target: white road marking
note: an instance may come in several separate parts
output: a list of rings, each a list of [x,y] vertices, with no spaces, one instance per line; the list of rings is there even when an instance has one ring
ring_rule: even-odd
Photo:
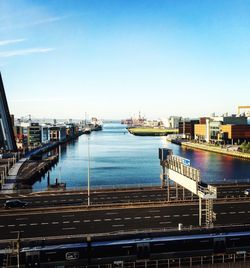
[[[31,226],[37,226],[39,224],[37,223],[30,223]]]
[[[78,220],[74,221],[72,222],[74,223],[80,223],[80,221]]]
[[[134,217],[134,219],[141,219],[141,217]]]
[[[174,215],[172,216],[174,217],[179,217],[181,215],[176,215],[178,214]]]
[[[246,212],[244,211],[241,211],[237,213],[241,214],[244,214]]]
[[[48,225],[50,223],[47,222],[43,222],[45,223],[41,223],[41,225]]]
[[[14,227],[16,225],[10,224],[12,225],[8,225],[8,227]]]
[[[22,226],[27,226],[27,224],[19,224],[20,228]]]
[[[236,212],[229,212],[229,214],[236,214]]]
[[[59,224],[59,222],[55,221],[56,222],[52,222],[52,224]]]
[[[171,216],[169,215],[164,215],[163,217],[165,218],[169,218]]]
[[[109,219],[104,219],[104,221],[111,221],[110,217]]]
[[[66,228],[62,228],[62,230],[73,230],[77,228],[74,227],[70,227]]]
[[[87,223],[88,222],[92,222],[89,220],[84,220],[83,222]]]
[[[146,219],[150,219],[152,217],[150,216],[145,216],[144,218]]]
[[[104,214],[108,215],[114,215],[119,213],[117,212],[108,212]]]
[[[0,229],[1,228],[5,227],[5,225],[0,225]]]
[[[124,227],[124,224],[119,224],[121,225],[112,225],[112,227]]]
[[[125,218],[123,219],[125,220],[131,220],[131,218],[129,217]]]
[[[16,220],[27,220],[29,218],[16,218]]]
[[[226,215],[228,213],[224,212],[219,213],[222,215]]]
[[[154,216],[154,218],[161,218],[161,216]]]
[[[159,222],[159,224],[170,224],[172,222],[167,221],[169,222]]]
[[[101,222],[101,219],[95,219],[94,222]]]
[[[189,214],[183,214],[182,216],[186,217],[191,215]]]
[[[120,218],[115,218],[116,219],[113,219],[117,221],[118,219],[118,221],[122,219]]]

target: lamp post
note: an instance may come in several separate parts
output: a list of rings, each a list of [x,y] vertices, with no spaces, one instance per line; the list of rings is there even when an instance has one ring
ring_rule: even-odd
[[[88,198],[88,206],[90,206],[90,146],[89,141],[90,139],[88,135],[88,141],[87,139],[88,143],[88,194],[87,192]]]

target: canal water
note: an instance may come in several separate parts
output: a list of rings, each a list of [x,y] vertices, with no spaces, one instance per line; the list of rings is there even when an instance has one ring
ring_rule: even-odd
[[[184,149],[177,145],[173,144],[167,142],[165,137],[144,137],[134,136],[128,133],[124,125],[117,123],[104,124],[103,131],[92,132],[90,135],[82,135],[77,140],[61,146],[60,151],[60,159],[58,163],[50,172],[51,184],[57,178],[62,182],[66,182],[68,188],[87,187],[88,169],[88,164],[90,159],[90,181],[91,187],[124,187],[134,185],[160,185],[160,166],[158,156],[158,148],[165,147],[173,149],[174,154],[187,158],[191,160],[191,165],[201,170],[202,180],[206,182],[250,181],[250,161],[235,158],[198,150]],[[47,188],[47,173],[41,180],[36,182],[33,186],[33,190],[41,190]],[[90,158],[88,158],[88,143],[89,145]]]

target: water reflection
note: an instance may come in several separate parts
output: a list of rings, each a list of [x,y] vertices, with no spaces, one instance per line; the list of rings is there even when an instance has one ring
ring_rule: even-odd
[[[250,179],[250,162],[248,161],[199,150],[184,149],[177,145],[169,143],[162,137],[142,137],[134,136],[128,133],[123,125],[117,124],[104,124],[103,131],[91,133],[90,138],[91,178],[91,186],[106,185],[137,184],[149,183],[156,184],[160,184],[159,173],[160,175],[160,167],[158,157],[158,148],[163,146],[173,149],[173,153],[191,160],[191,165],[201,170],[202,177],[204,181],[209,182],[238,180],[239,181]],[[61,146],[61,152],[60,163],[51,170],[50,175],[52,181],[59,176],[59,170],[61,167],[61,176],[63,181],[67,183],[67,187],[86,187],[87,183],[87,169],[88,165],[87,148],[87,135],[83,135],[75,141]],[[34,189],[41,189],[47,187],[47,181],[44,179],[32,185]]]

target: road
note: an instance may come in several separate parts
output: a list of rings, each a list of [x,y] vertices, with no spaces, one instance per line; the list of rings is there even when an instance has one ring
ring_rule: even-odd
[[[159,187],[154,187],[154,188],[113,190],[101,190],[91,191],[91,204],[125,203],[140,202],[147,202],[164,201],[167,199],[167,195],[166,190]],[[49,192],[15,195],[17,194],[0,194],[0,210],[3,209],[3,206],[6,200],[13,198],[16,198],[30,202],[29,203],[29,207],[44,207],[74,205],[87,204],[87,191],[76,191],[74,192],[70,191],[62,192]],[[244,191],[248,186],[239,186],[232,188],[226,187],[222,187],[218,188],[218,198],[233,198],[244,197]],[[175,196],[176,192],[175,188],[172,188],[171,193],[171,200],[175,200]],[[183,190],[179,188],[178,193],[179,199],[181,199],[183,194]],[[191,195],[189,191],[185,191],[185,198],[190,199]],[[196,198],[194,195],[193,197],[195,200]]]
[[[17,237],[17,232],[20,231],[22,238],[31,237],[38,237],[80,234],[90,234],[105,233],[123,231],[131,231],[155,228],[176,228],[179,222],[186,226],[198,226],[198,206],[193,204],[187,204],[165,205],[160,205],[152,207],[114,208],[87,209],[75,208],[71,209],[67,208],[63,208],[52,211],[44,209],[45,210],[29,211],[30,210],[9,211],[0,214],[0,239],[8,239]],[[214,210],[217,214],[217,218],[216,225],[237,224],[250,223],[250,202],[238,202],[234,203],[216,204]]]

